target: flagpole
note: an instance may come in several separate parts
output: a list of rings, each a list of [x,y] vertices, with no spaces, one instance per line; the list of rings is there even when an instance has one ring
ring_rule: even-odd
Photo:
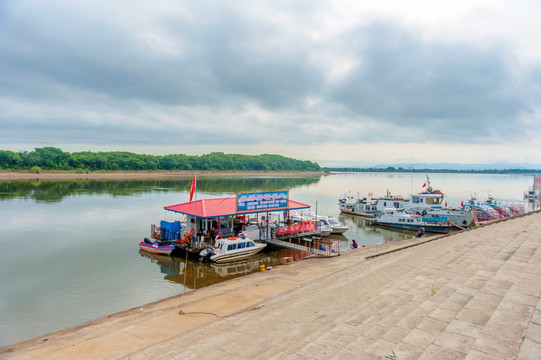
[[[194,196],[194,227],[193,229],[195,234],[193,234],[190,248],[193,248],[193,243],[194,243],[193,239],[196,238],[197,234],[196,230],[197,226],[196,207],[196,173],[194,173],[194,177],[190,189],[190,201],[192,201],[192,192]],[[179,315],[185,315],[184,311],[182,310],[183,306],[183,297],[185,293],[186,287],[186,275],[188,263],[188,255],[189,249],[185,247],[185,259],[184,274],[183,291],[181,297]]]
[[[193,181],[194,187],[193,191],[194,195],[194,238],[197,242],[197,215],[196,217],[197,211],[196,207],[197,197],[197,192],[196,177],[196,173],[194,173],[194,179]],[[192,249],[193,247],[193,242],[192,240]]]

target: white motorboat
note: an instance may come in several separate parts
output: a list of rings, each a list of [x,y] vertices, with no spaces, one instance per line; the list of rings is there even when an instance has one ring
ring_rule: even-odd
[[[348,230],[350,228],[344,224],[339,222],[335,217],[329,216],[317,215],[317,230],[321,231],[321,236],[326,236],[332,233],[341,234]],[[310,208],[304,214],[300,215],[298,212],[294,211],[291,212],[291,219],[295,221],[305,221],[307,220],[316,221],[316,215]]]
[[[266,247],[265,243],[256,242],[240,233],[239,236],[235,236],[226,238],[217,238],[214,248],[208,248],[200,252],[201,259],[213,261],[218,263],[223,262],[233,261],[249,257],[255,255]]]
[[[365,217],[374,217],[377,207],[378,198],[372,198],[371,195],[366,197],[362,198],[358,195],[356,201],[350,192],[344,195],[344,198],[339,199],[339,208],[340,212],[347,214],[360,216]]]
[[[367,223],[374,225],[386,226],[396,228],[411,230],[420,230],[422,226],[426,232],[449,233],[450,229],[449,223],[445,217],[432,218],[428,217],[423,217],[420,215],[409,214],[403,209],[388,208],[381,212],[379,216],[373,219],[366,219]]]
[[[326,221],[331,228],[332,229],[331,233],[340,234],[341,234],[345,232],[350,229],[349,228],[346,224],[342,223],[341,223],[335,218],[331,216],[325,217],[327,218],[322,219],[322,223]]]

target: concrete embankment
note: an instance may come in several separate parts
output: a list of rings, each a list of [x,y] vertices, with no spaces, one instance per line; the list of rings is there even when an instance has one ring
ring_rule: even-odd
[[[365,359],[541,359],[541,213],[536,213],[448,236],[403,241],[349,251],[336,258],[304,260],[188,293],[183,298],[174,297],[12,346],[0,350],[0,359],[187,359],[191,358],[218,359],[297,359],[310,358]]]

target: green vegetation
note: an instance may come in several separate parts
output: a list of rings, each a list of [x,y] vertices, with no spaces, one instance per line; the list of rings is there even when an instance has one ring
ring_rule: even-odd
[[[162,170],[175,171],[189,170],[208,171],[321,171],[320,166],[314,162],[298,160],[278,155],[266,154],[256,156],[236,154],[227,154],[216,152],[199,156],[191,156],[180,154],[158,156],[125,152],[80,152],[68,153],[54,147],[43,147],[30,152],[24,151],[16,152],[0,150],[0,170],[23,170],[35,172],[40,172],[44,170],[73,171],[80,173],[86,173],[90,171],[144,171]]]
[[[94,180],[90,179],[76,180],[33,180],[11,181],[0,181],[0,202],[20,198],[41,202],[56,203],[68,196],[87,194],[95,195],[104,194],[109,194],[116,197],[153,192],[158,193],[171,193],[174,199],[183,193],[187,194],[192,182],[191,178],[185,179],[163,180],[150,179],[146,180]],[[277,189],[293,189],[304,186],[319,183],[321,176],[293,177],[272,177],[256,176],[252,177],[220,176],[203,176],[197,177],[197,190],[204,193],[219,196],[226,194],[234,194],[238,192],[273,191]]]
[[[377,168],[331,168],[325,167],[322,171],[331,172],[391,172],[414,173],[462,173],[469,174],[467,173],[476,174],[532,174],[541,173],[541,170],[529,169],[487,169],[483,170],[477,169],[462,170],[452,169],[413,169],[400,167],[396,168],[395,167]]]

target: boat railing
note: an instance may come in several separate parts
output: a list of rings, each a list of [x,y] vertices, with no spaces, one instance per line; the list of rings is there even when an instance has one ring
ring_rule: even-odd
[[[307,236],[305,237],[274,238],[270,238],[264,241],[274,245],[307,252],[317,256],[323,256],[328,257],[340,255],[339,241],[330,239],[325,239]]]

